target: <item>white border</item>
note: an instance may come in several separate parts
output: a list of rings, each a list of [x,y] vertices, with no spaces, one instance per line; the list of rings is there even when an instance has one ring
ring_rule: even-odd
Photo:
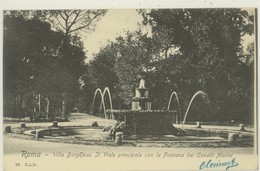
[[[88,8],[99,9],[103,8],[107,9],[122,8],[120,9],[129,8],[185,8],[207,8],[230,7],[255,7],[259,6],[259,0],[92,0],[88,1],[84,0],[55,0],[57,1],[49,0],[43,0],[45,1],[37,0],[2,0],[0,9],[59,9],[61,8],[66,9],[72,9],[76,8],[83,9]]]
[[[84,9],[88,8],[95,9],[124,9],[129,8],[133,9],[148,8],[225,8],[244,7],[242,8],[251,7],[258,8],[257,15],[258,19],[257,23],[259,23],[259,10],[260,4],[259,0],[93,0],[89,1],[83,0],[43,0],[1,0],[0,3],[0,40],[0,54],[1,59],[0,66],[0,74],[2,77],[2,73],[3,65],[2,67],[3,41],[3,10],[18,9]],[[0,121],[0,129],[3,128],[2,109],[3,105],[0,103]],[[3,149],[4,148],[0,148],[0,170],[2,170],[3,158]],[[0,102],[3,101],[2,93],[3,89],[2,85],[3,81],[1,78],[0,91]],[[258,135],[258,151],[259,153],[259,116],[257,116],[257,121],[258,123],[256,128],[258,129],[257,133]],[[1,147],[3,147],[3,132],[1,129],[0,137],[0,141]],[[259,99],[257,99],[257,114],[258,112],[258,107],[260,106]],[[259,59],[257,59],[257,66],[259,67],[260,65]],[[257,72],[256,74],[257,80],[260,78]],[[259,32],[256,39],[259,40]],[[258,43],[258,55],[259,53],[259,41]],[[257,86],[257,90],[259,91],[259,86]],[[256,97],[259,97],[259,92]],[[259,30],[259,24],[257,29]]]

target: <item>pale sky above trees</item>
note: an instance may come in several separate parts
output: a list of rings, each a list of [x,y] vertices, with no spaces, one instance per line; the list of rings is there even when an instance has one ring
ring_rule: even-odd
[[[110,41],[114,41],[117,36],[122,35],[126,35],[125,33],[128,31],[132,32],[138,29],[138,24],[142,24],[142,16],[134,9],[111,9],[113,10],[108,10],[107,14],[100,19],[97,23],[95,30],[92,32],[86,33],[82,33],[82,39],[84,43],[85,49],[86,51],[87,49],[87,57],[86,62],[88,62],[93,59],[94,55],[92,54],[98,53],[101,48],[106,46],[107,42]],[[253,42],[254,39],[253,36],[245,35],[244,38],[245,50],[249,43]],[[150,32],[150,28],[144,27],[143,30],[145,32]]]
[[[138,27],[138,23],[140,23],[141,25],[142,20],[142,16],[138,14],[138,12],[134,9],[130,9],[126,10],[109,10],[105,16],[98,22],[94,31],[87,34],[83,35],[82,40],[83,38],[85,48],[88,52],[87,53],[87,60],[86,62],[93,59],[93,53],[98,53],[101,47],[103,47],[106,45],[107,41],[114,41],[117,36],[121,35],[125,35],[125,32],[128,31],[132,32],[136,30]]]

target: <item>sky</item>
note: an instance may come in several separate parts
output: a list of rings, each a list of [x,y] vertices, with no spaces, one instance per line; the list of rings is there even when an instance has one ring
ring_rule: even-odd
[[[106,46],[107,42],[110,41],[114,41],[116,37],[120,35],[122,36],[126,35],[127,30],[128,31],[132,32],[138,29],[138,23],[142,24],[141,23],[143,18],[142,17],[135,9],[111,9],[113,10],[108,10],[108,11],[104,17],[103,17],[97,22],[95,30],[91,32],[84,34],[82,34],[82,38],[86,52],[87,58],[85,62],[87,63],[91,60],[93,59],[95,53],[98,53],[101,48]],[[246,35],[242,38],[243,42],[244,50],[246,50],[247,45],[254,40],[254,36]],[[147,27],[145,31],[151,31]],[[253,11],[248,11],[251,12]]]
[[[134,32],[138,27],[138,23],[142,23],[142,16],[138,14],[137,10],[131,9],[118,10],[113,9],[115,10],[109,10],[106,15],[99,20],[94,31],[82,36],[85,48],[87,51],[87,58],[86,62],[88,62],[93,59],[93,54],[98,53],[99,50],[106,45],[109,40],[114,41],[117,36],[121,35],[125,35],[126,31]]]

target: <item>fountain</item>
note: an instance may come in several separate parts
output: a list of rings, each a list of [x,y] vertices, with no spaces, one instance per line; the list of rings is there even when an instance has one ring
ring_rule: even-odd
[[[132,100],[132,110],[112,110],[114,116],[116,120],[120,123],[120,122],[124,122],[125,124],[125,134],[128,135],[165,135],[169,134],[172,135],[179,131],[177,129],[173,127],[172,122],[172,121],[176,115],[176,111],[170,110],[151,110],[151,101],[149,97],[149,93],[148,88],[145,87],[145,82],[142,78],[139,85],[139,86],[135,91],[135,96]]]
[[[207,96],[207,94],[202,91],[199,91],[195,93],[191,99],[188,106],[186,111],[185,114],[182,125],[182,129],[184,125],[186,120],[187,115],[190,109],[191,105],[194,100],[198,95],[202,95],[203,98]]]
[[[230,127],[228,128],[216,127],[211,125],[200,128],[200,124],[196,127],[188,127],[184,130],[179,128],[181,125],[173,125],[171,121],[177,117],[177,112],[170,109],[172,97],[175,96],[178,106],[180,116],[180,111],[179,100],[176,92],[173,92],[170,97],[167,110],[152,110],[151,101],[149,97],[149,92],[145,85],[145,81],[141,79],[139,86],[135,91],[135,96],[132,100],[132,110],[113,110],[111,94],[108,88],[105,88],[103,92],[99,89],[95,90],[92,106],[92,114],[94,111],[94,106],[97,94],[99,93],[101,97],[101,105],[103,106],[105,119],[101,118],[95,118],[100,123],[93,125],[85,126],[61,126],[53,122],[54,126],[38,128],[32,128],[28,127],[20,129],[28,129],[28,131],[24,131],[23,134],[33,136],[38,140],[45,138],[50,139],[53,141],[61,137],[63,142],[71,142],[71,140],[75,141],[76,143],[89,144],[111,145],[115,143],[118,145],[122,144],[132,144],[134,140],[134,146],[144,146],[153,144],[167,147],[182,146],[186,144],[186,147],[190,147],[192,142],[199,147],[207,147],[214,142],[214,147],[217,146],[221,147],[227,145],[233,145],[240,144],[244,147],[246,142],[246,146],[253,146],[254,139],[253,132],[246,129],[242,123],[239,128]],[[197,91],[192,97],[187,108],[182,125],[184,125],[191,106],[195,98],[200,95],[206,98],[207,94],[202,91]],[[106,110],[104,99],[106,93],[108,94],[110,105],[110,110]],[[108,116],[113,116],[121,127],[119,131],[114,128],[118,128],[115,120],[108,120]]]
[[[148,89],[146,88],[145,87],[145,82],[142,78],[139,85],[139,88],[136,88],[135,92],[135,96],[132,100],[132,110],[151,110],[151,101],[149,97]]]

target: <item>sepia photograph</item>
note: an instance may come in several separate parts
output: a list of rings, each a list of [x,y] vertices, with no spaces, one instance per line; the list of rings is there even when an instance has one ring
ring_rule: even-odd
[[[257,8],[220,8],[184,8],[100,9],[8,9],[2,11],[3,29],[3,52],[2,59],[3,103],[3,171],[48,170],[53,171],[90,170],[258,170],[257,89]]]

